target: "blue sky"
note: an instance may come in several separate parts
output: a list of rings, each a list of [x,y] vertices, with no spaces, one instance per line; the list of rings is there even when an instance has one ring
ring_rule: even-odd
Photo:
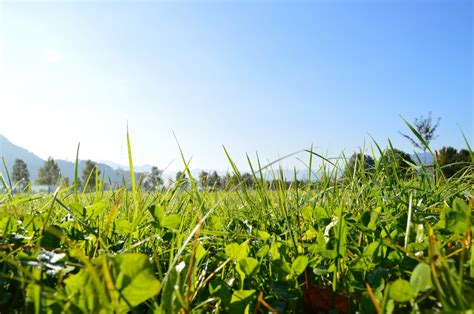
[[[166,1],[125,2],[106,1],[30,2],[0,1],[0,97],[1,115],[0,134],[43,157],[74,159],[77,142],[81,141],[81,157],[126,163],[125,134],[127,122],[131,133],[134,157],[137,164],[150,164],[177,169],[181,167],[173,130],[186,156],[194,158],[190,167],[224,169],[229,166],[221,145],[226,146],[238,165],[245,169],[245,153],[258,153],[263,160],[271,160],[314,144],[317,151],[332,156],[344,151],[348,154],[362,146],[370,147],[370,133],[383,146],[391,139],[395,146],[410,152],[414,149],[397,132],[406,130],[399,114],[411,121],[431,111],[442,118],[434,148],[448,145],[464,147],[461,128],[473,143],[473,6],[471,1],[354,1],[289,1]],[[285,163],[302,167],[293,157]]]

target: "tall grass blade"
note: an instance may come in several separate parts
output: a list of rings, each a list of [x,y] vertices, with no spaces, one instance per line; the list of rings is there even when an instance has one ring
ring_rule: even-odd
[[[74,198],[75,202],[79,202],[78,192],[79,182],[78,171],[79,159],[80,142],[79,142],[77,147],[75,163],[74,180]]]
[[[134,225],[139,208],[138,195],[135,180],[135,176],[133,164],[131,145],[128,127],[128,124],[127,126],[127,144],[128,156],[129,166],[131,185],[134,208],[132,222]]]

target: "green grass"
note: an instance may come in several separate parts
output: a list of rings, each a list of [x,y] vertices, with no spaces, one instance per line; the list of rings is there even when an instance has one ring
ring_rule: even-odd
[[[378,148],[381,154],[373,172],[360,171],[347,178],[340,177],[348,161],[344,158],[328,159],[308,149],[308,176],[317,175],[320,179],[309,184],[295,184],[281,180],[281,171],[276,171],[277,185],[272,189],[263,181],[262,166],[250,164],[255,184],[248,188],[228,154],[229,162],[239,181],[221,191],[201,190],[191,178],[191,184],[182,177],[166,190],[154,193],[145,192],[133,181],[129,191],[125,187],[112,191],[103,191],[103,184],[98,184],[94,193],[78,193],[76,176],[73,186],[60,188],[53,194],[31,195],[27,192],[14,194],[2,178],[5,191],[0,197],[0,312],[56,313],[62,311],[75,313],[124,312],[173,313],[195,311],[220,313],[267,312],[304,312],[333,310],[368,313],[385,313],[407,311],[462,312],[474,308],[474,251],[472,247],[474,191],[474,167],[472,162],[459,177],[445,179],[437,167],[429,168],[412,165],[408,173],[397,173],[397,164],[387,162],[393,154]],[[133,170],[130,141],[127,134],[130,165]],[[316,157],[323,163],[318,169],[313,169]],[[315,301],[326,298],[327,308]],[[188,179],[191,174],[183,157]]]

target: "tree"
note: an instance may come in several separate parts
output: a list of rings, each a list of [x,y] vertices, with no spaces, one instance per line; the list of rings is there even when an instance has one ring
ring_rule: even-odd
[[[58,165],[54,160],[53,158],[49,157],[47,161],[45,161],[44,165],[39,170],[37,181],[38,184],[47,185],[48,187],[48,192],[52,191],[51,190],[51,187],[55,185],[58,180],[60,176],[60,170]]]
[[[458,150],[452,147],[442,147],[436,155],[438,165],[441,167],[441,170],[446,178],[448,178],[460,175],[465,168],[472,164],[472,159],[470,154],[468,150],[462,148],[459,152]]]
[[[27,166],[27,164],[21,159],[16,159],[14,163],[12,174],[12,179],[15,184],[20,183],[20,190],[30,182],[29,176],[30,176]]]
[[[442,118],[438,117],[437,122],[433,124],[431,113],[430,111],[427,119],[422,116],[418,119],[416,117],[414,123],[415,128],[427,145],[434,139],[436,139],[435,132],[439,125],[441,119]],[[425,154],[427,147],[420,141],[416,138],[411,137],[410,135],[404,134],[400,132],[400,134],[411,141],[412,145],[416,148],[422,149]]]
[[[360,153],[353,153],[349,160],[344,172],[346,177],[350,178],[354,175],[358,176],[362,171],[366,174],[374,173],[375,169],[375,161],[371,156]]]
[[[205,189],[206,188],[210,185],[209,179],[210,179],[209,173],[203,170],[199,173],[198,177],[201,188]]]
[[[181,177],[181,180],[185,180],[186,179],[186,175],[185,173],[184,175],[182,171],[178,171],[175,176],[175,180],[178,181]]]
[[[101,173],[98,170],[98,168],[96,163],[90,160],[87,160],[86,163],[85,167],[82,172],[82,181],[83,181],[85,185],[88,179],[89,179],[87,186],[84,186],[84,188],[93,189],[94,187],[95,189],[97,176]]]
[[[187,189],[189,186],[189,181],[185,173],[178,171],[176,174],[175,178],[175,182],[178,182],[179,180],[179,184],[183,187]]]
[[[228,172],[226,172],[220,179],[220,181],[219,186],[225,189],[230,188],[230,184],[232,183],[232,175]]]
[[[217,189],[221,187],[221,178],[216,171],[211,171],[213,172],[209,173],[205,171],[201,171],[199,174],[199,181],[202,188],[208,188]]]
[[[412,159],[410,155],[398,149],[394,148],[395,149],[389,149],[385,150],[384,154],[384,158],[381,163],[384,169],[385,173],[389,176],[393,176],[395,173],[400,176],[407,176],[411,169],[410,163],[412,164],[416,163]]]
[[[209,179],[209,185],[215,189],[219,189],[221,186],[221,179],[217,172],[215,171],[213,171],[210,176]]]
[[[163,183],[162,175],[163,171],[158,169],[155,165],[151,168],[151,172],[146,175],[143,182],[143,186],[145,190],[152,191],[156,191],[158,187],[162,185]]]
[[[251,174],[246,172],[247,173],[243,173],[241,177],[242,179],[242,184],[243,184],[248,188],[249,188],[253,187],[254,183],[254,178]]]

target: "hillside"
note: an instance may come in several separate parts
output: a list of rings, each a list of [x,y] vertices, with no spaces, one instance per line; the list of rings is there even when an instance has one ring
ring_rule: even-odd
[[[33,153],[23,148],[12,143],[4,136],[0,134],[0,157],[3,157],[10,173],[11,173],[14,162],[17,158],[22,159],[27,164],[30,175],[30,180],[32,181],[36,180],[39,170],[43,165],[45,161]],[[122,169],[114,169],[110,166],[104,163],[98,163],[98,167],[106,182],[111,182],[115,184],[123,184],[124,179],[128,184],[130,178],[130,172]],[[71,181],[74,177],[75,163],[68,161],[58,159],[60,160],[56,160],[63,176],[64,177],[68,177]],[[80,160],[78,169],[79,171],[80,176],[86,164],[86,160]],[[1,171],[3,174],[5,170],[2,164]],[[137,171],[136,175],[137,177],[141,174]]]

